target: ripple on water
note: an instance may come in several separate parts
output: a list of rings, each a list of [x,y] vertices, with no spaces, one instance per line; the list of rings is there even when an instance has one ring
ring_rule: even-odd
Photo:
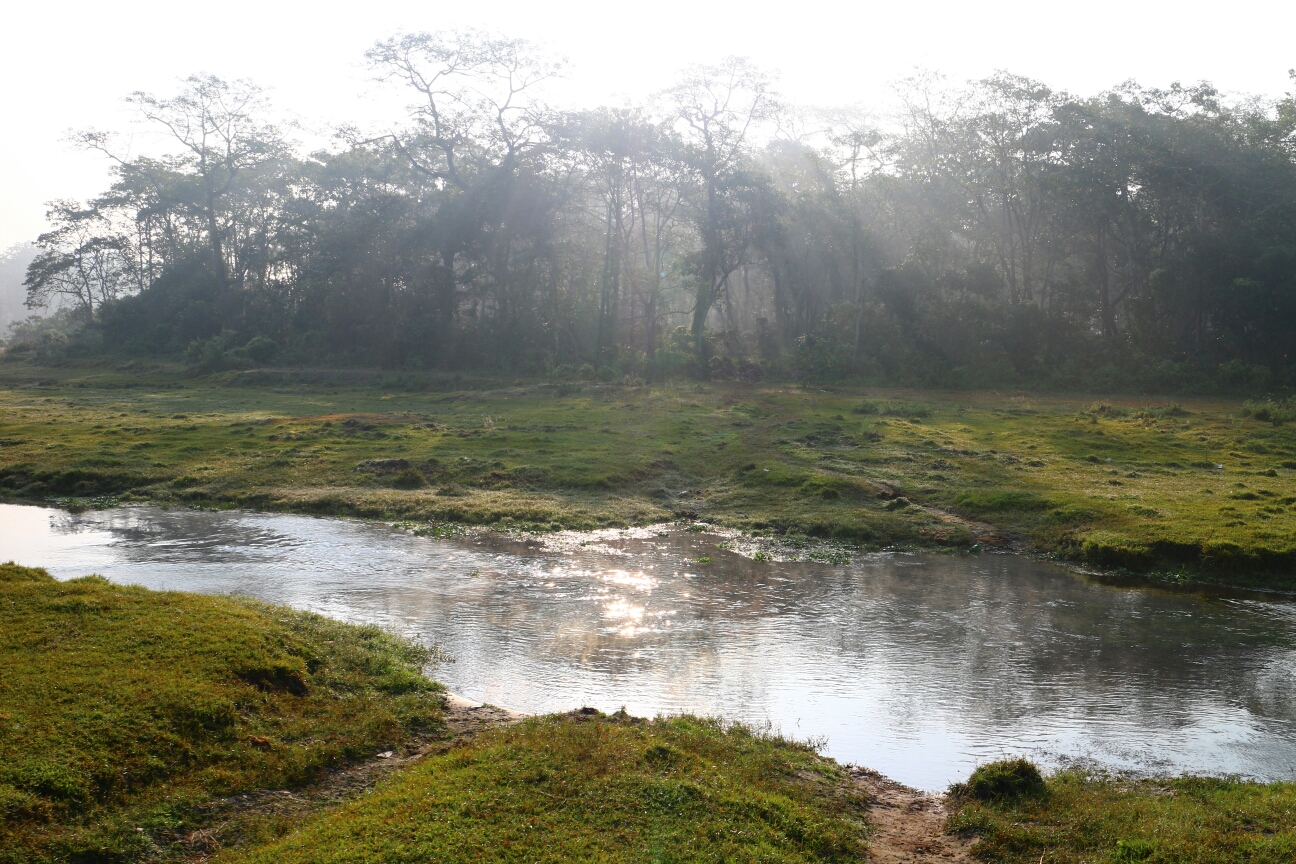
[[[1102,587],[1044,563],[1011,556],[868,555],[842,566],[752,561],[716,544],[725,537],[654,528],[559,534],[524,542],[487,534],[441,541],[356,521],[238,512],[170,511],[139,506],[80,514],[0,504],[0,559],[46,567],[61,579],[95,572],[115,581],[168,589],[245,594],[393,629],[447,649],[457,659],[434,673],[453,690],[475,699],[541,713],[585,704],[644,715],[687,711],[738,719],[802,738],[827,738],[829,754],[929,790],[963,777],[976,762],[1022,752],[1054,765],[1078,762],[1129,771],[1231,773],[1267,779],[1296,779],[1296,606],[1284,600],[1249,596],[1216,598]]]

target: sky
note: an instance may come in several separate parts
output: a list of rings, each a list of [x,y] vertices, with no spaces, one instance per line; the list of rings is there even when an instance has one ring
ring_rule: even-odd
[[[267,88],[277,112],[300,123],[306,140],[325,140],[330,129],[345,121],[378,128],[399,124],[404,95],[372,81],[363,64],[363,52],[376,41],[396,33],[475,27],[531,40],[569,62],[551,97],[558,104],[591,106],[639,101],[667,86],[686,65],[742,54],[779,75],[779,91],[791,101],[815,105],[861,104],[885,112],[895,81],[925,67],[957,81],[980,78],[1002,68],[1078,94],[1090,95],[1132,78],[1150,87],[1209,80],[1227,92],[1279,97],[1293,87],[1286,71],[1296,65],[1296,1],[1238,0],[1228,3],[1093,0],[1084,4],[1025,2],[877,2],[665,0],[617,4],[601,0],[495,0],[485,3],[385,0],[296,2],[229,0],[219,3],[2,0],[0,15],[0,251],[43,231],[45,202],[57,198],[88,198],[106,187],[108,166],[102,156],[78,151],[67,142],[68,130],[92,128],[120,132],[119,144],[135,153],[151,145],[122,99],[136,89],[169,96],[185,76],[199,72],[252,80]]]

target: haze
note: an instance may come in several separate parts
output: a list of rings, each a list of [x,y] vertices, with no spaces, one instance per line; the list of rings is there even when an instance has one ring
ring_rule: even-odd
[[[534,41],[569,60],[567,75],[555,88],[554,99],[573,105],[615,104],[640,100],[670,83],[681,66],[739,53],[780,74],[779,90],[799,103],[887,105],[890,82],[923,65],[956,79],[981,77],[1001,68],[1079,93],[1093,93],[1133,77],[1149,87],[1208,79],[1227,92],[1277,96],[1290,89],[1287,69],[1296,64],[1290,41],[1296,6],[1253,0],[1228,5],[1225,17],[1206,4],[1099,2],[1080,7],[1026,3],[823,3],[780,4],[668,2],[615,8],[595,2],[459,4],[372,2],[355,5],[240,2],[216,8],[165,3],[14,3],[0,20],[0,68],[8,85],[0,99],[8,133],[0,138],[4,170],[0,179],[0,249],[32,239],[45,228],[45,201],[93,195],[105,185],[107,166],[100,156],[78,152],[65,141],[69,129],[89,127],[139,133],[121,97],[139,89],[169,95],[185,75],[202,71],[230,78],[247,77],[270,89],[276,111],[304,122],[298,138],[321,139],[337,122],[398,123],[406,94],[371,83],[361,63],[364,49],[395,32],[478,26]]]

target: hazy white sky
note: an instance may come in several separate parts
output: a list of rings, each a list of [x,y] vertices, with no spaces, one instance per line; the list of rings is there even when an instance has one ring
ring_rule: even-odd
[[[250,78],[269,88],[277,109],[321,130],[342,120],[375,123],[397,119],[404,99],[367,80],[361,55],[374,41],[397,32],[476,26],[537,41],[571,62],[557,96],[565,102],[589,104],[640,99],[670,83],[677,69],[739,53],[781,74],[780,91],[794,101],[816,104],[885,103],[891,82],[921,65],[963,80],[1004,68],[1081,94],[1093,93],[1132,77],[1149,86],[1209,79],[1224,90],[1277,96],[1291,89],[1286,70],[1296,65],[1296,3],[1291,0],[1235,0],[1231,2],[1104,0],[1066,4],[1001,0],[989,3],[801,0],[794,2],[683,0],[613,4],[603,0],[501,0],[452,4],[382,0],[298,2],[227,0],[221,3],[3,0],[0,4],[0,250],[43,230],[44,202],[57,197],[89,197],[106,186],[106,165],[101,157],[74,151],[64,141],[69,128],[95,127],[139,134],[121,100],[134,89],[169,94],[179,79],[195,71]]]

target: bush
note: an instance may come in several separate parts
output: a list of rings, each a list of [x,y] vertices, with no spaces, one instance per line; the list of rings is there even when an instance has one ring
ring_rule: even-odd
[[[1023,758],[1017,758],[992,762],[978,767],[964,784],[955,784],[949,791],[956,797],[971,798],[980,801],[1001,801],[1019,799],[1025,797],[1040,797],[1046,793],[1047,787],[1043,776],[1034,764]]]
[[[395,476],[392,481],[392,485],[398,489],[408,490],[420,488],[425,485],[425,479],[421,473],[413,468],[406,468]]]

